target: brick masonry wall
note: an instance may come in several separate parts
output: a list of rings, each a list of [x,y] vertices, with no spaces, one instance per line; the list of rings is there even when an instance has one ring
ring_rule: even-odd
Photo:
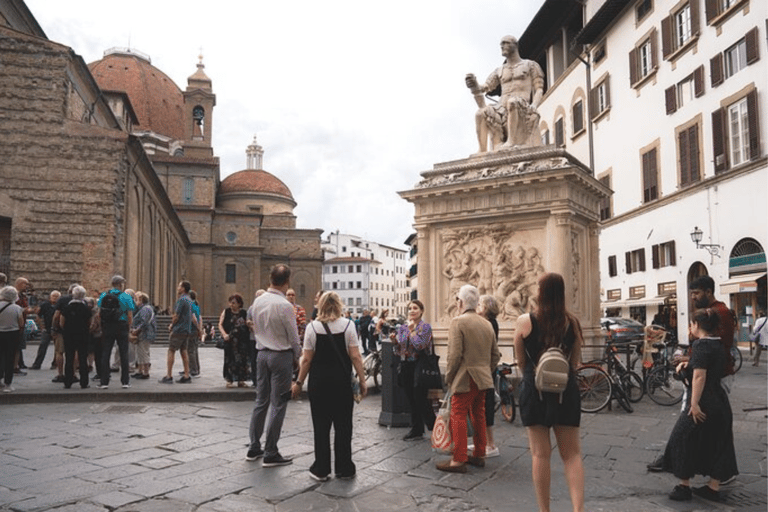
[[[122,180],[127,170],[124,133],[81,123],[83,103],[74,99],[66,71],[72,60],[67,48],[42,40],[0,29],[0,179],[3,191],[2,215],[11,217],[11,266],[13,277],[27,276],[37,291],[66,288],[70,282],[79,281],[89,288],[103,288],[115,266],[117,226],[121,225]]]

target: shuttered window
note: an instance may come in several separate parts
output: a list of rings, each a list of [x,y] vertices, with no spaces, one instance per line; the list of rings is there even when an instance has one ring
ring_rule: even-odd
[[[718,86],[726,79],[759,60],[759,48],[758,29],[755,27],[745,34],[745,36],[723,52],[717,54],[710,59],[710,67],[711,83],[712,87]]]
[[[609,76],[605,76],[590,92],[590,99],[589,110],[590,118],[594,120],[610,108],[610,99]]]
[[[555,146],[561,147],[565,145],[564,132],[564,122],[563,118],[559,118],[555,123]]]
[[[574,136],[578,134],[584,130],[583,100],[579,100],[574,104],[572,108],[573,128],[573,132]]]
[[[657,69],[657,52],[656,48],[658,43],[656,42],[657,36],[656,29],[653,29],[650,33],[647,38],[643,39],[629,54],[630,78],[630,86],[635,87],[644,79],[652,74]]]
[[[643,202],[646,203],[654,200],[658,198],[658,178],[657,155],[657,149],[653,148],[642,155],[643,189]]]
[[[604,220],[608,219],[612,216],[611,211],[611,197],[609,196],[602,199],[600,205],[600,220]],[[599,178],[600,183],[610,188],[611,186],[611,182],[610,175]]]
[[[608,257],[608,269],[609,277],[613,277],[617,276],[617,262],[616,257],[617,256],[613,255]]]
[[[683,187],[699,181],[700,179],[699,159],[700,155],[698,131],[698,123],[679,132],[678,137],[679,170],[680,174],[680,186]]]

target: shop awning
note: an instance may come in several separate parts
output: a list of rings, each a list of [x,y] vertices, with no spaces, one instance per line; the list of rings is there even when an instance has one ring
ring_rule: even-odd
[[[661,295],[661,296],[632,299],[608,301],[601,302],[601,308],[618,308],[636,306],[662,305],[665,301],[665,299],[669,295]]]
[[[759,272],[761,273],[744,274],[725,281],[720,284],[720,295],[727,295],[737,293],[757,292],[757,280],[766,276],[766,272]]]

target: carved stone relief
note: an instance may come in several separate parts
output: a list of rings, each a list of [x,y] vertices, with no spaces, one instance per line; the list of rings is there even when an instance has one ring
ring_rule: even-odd
[[[449,229],[441,232],[443,272],[448,290],[443,311],[443,320],[446,321],[456,314],[456,294],[463,284],[471,284],[477,287],[481,295],[487,294],[495,296],[500,308],[498,321],[515,321],[519,315],[530,310],[535,301],[539,276],[545,272],[539,248],[523,243],[516,239],[515,232],[510,225],[494,224],[486,227]]]

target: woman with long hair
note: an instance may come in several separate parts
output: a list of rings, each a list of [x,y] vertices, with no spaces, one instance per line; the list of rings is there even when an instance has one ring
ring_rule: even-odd
[[[238,294],[234,294],[228,298],[229,307],[221,313],[219,321],[219,329],[225,341],[223,375],[227,383],[226,387],[231,388],[235,387],[235,380],[238,387],[246,387],[245,381],[249,376],[249,331],[247,323],[247,311],[243,309],[243,298]]]
[[[580,396],[573,371],[580,363],[583,340],[579,321],[565,307],[565,289],[563,277],[555,272],[541,275],[538,282],[539,291],[536,312],[518,317],[514,340],[515,355],[519,367],[523,368],[523,377],[520,389],[520,411],[522,423],[527,429],[532,460],[532,477],[540,511],[548,512],[550,499],[550,462],[552,450],[550,438],[550,428],[554,432],[564,469],[574,512],[584,512],[584,470],[581,456],[579,430],[580,420]],[[542,354],[551,347],[560,347],[570,362],[571,368],[565,390],[560,397],[554,393],[539,393],[535,386],[535,368]]]
[[[337,478],[346,479],[355,477],[356,467],[352,459],[352,429],[353,395],[350,380],[353,366],[357,376],[362,397],[367,393],[365,372],[363,366],[355,324],[352,320],[342,317],[342,301],[335,292],[325,292],[317,302],[318,316],[306,328],[298,379],[292,384],[292,397],[299,397],[304,381],[309,373],[308,392],[314,435],[315,460],[309,469],[311,477],[318,481],[327,481],[331,472],[331,456],[330,429],[334,428],[334,472]]]
[[[486,390],[485,407],[486,433],[487,441],[486,453],[485,458],[496,457],[500,455],[499,448],[496,446],[493,431],[496,407],[495,399],[496,391],[495,389]],[[499,327],[497,319],[500,309],[497,301],[493,295],[482,295],[479,299],[477,313],[487,319],[492,325],[498,344]],[[497,383],[495,379],[504,377],[496,375],[494,368],[494,387]],[[503,403],[501,407],[506,407]]]
[[[433,350],[432,330],[430,325],[423,320],[424,304],[418,300],[412,300],[408,305],[408,319],[407,323],[400,325],[397,331],[390,334],[394,353],[399,356],[402,363],[402,385],[409,403],[411,412],[411,429],[402,439],[407,440],[422,439],[425,425],[431,432],[436,418],[431,406],[427,399],[428,389],[415,383],[415,372],[418,359]]]
[[[690,360],[682,362],[677,366],[677,371],[688,385],[684,407],[670,435],[663,458],[663,469],[673,473],[680,481],[669,495],[670,499],[677,501],[689,501],[693,494],[712,501],[720,501],[719,484],[738,474],[733,438],[733,417],[727,393],[720,383],[727,363],[720,339],[717,335],[720,319],[715,310],[707,308],[694,311],[689,326],[690,335],[694,340]],[[694,489],[690,488],[690,478],[698,474],[711,477],[708,484]]]

